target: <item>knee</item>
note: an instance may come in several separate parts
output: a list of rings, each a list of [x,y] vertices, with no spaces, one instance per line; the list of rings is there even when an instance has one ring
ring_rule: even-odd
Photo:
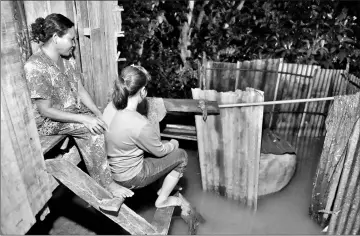
[[[184,166],[187,166],[188,162],[188,157],[187,152],[183,149],[179,148],[178,150],[177,148],[177,152],[179,152],[179,158],[182,162],[183,167]]]

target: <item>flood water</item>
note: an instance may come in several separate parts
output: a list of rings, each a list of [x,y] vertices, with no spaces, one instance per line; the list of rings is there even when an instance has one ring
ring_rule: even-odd
[[[299,140],[297,147],[298,166],[295,174],[290,183],[280,192],[262,197],[258,201],[258,208],[256,213],[251,212],[244,206],[233,200],[227,199],[214,193],[202,191],[200,170],[196,142],[186,141],[180,142],[180,146],[188,151],[189,157],[189,162],[187,171],[180,183],[183,188],[182,193],[201,214],[207,222],[199,226],[197,234],[321,234],[321,227],[311,220],[308,211],[310,204],[312,185],[312,179],[315,173],[317,164],[322,150],[323,138],[315,138]],[[100,213],[90,207],[66,188],[59,188],[50,202],[51,212],[44,222],[38,222],[27,234],[119,234],[128,234],[118,226]],[[152,186],[136,191],[134,197],[124,202],[151,223],[155,211],[154,203],[156,198],[156,190]],[[176,211],[172,221],[169,234],[187,235],[187,226]]]

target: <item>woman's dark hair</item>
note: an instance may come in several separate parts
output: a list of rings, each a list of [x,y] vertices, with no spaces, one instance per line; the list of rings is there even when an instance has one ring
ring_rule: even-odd
[[[38,43],[41,42],[45,43],[46,42],[56,33],[59,37],[61,37],[67,33],[68,29],[74,26],[74,24],[71,20],[64,16],[60,14],[53,13],[44,18],[40,17],[35,20],[35,23],[31,24],[31,34],[32,40]]]
[[[118,79],[114,80],[114,88],[112,96],[112,100],[115,107],[119,110],[126,108],[128,101],[128,97],[136,94],[142,87],[146,86],[150,78],[149,74],[143,67],[131,65],[124,68],[121,72]]]

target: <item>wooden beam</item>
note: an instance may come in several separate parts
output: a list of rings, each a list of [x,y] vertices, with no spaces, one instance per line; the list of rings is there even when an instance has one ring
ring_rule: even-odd
[[[76,194],[91,205],[96,209],[132,234],[155,234],[156,232],[155,228],[143,218],[130,209],[124,204],[122,204],[118,213],[108,212],[100,210],[100,207],[104,201],[109,201],[113,198],[112,194],[102,187],[92,178],[77,167],[68,161],[59,159],[55,160],[46,160],[47,171],[62,182],[66,186]]]
[[[66,138],[66,135],[52,135],[50,136],[40,136],[40,141],[43,154],[47,153],[47,152],[55,146]]]
[[[171,221],[175,206],[170,206],[172,207],[161,208],[157,208],[153,220],[151,224],[155,227],[158,235],[167,235],[168,233]]]
[[[201,100],[191,99],[168,99],[164,98],[163,100],[166,108],[167,112],[176,112],[193,113],[197,115],[202,115],[202,111],[199,107],[199,101]],[[216,115],[220,114],[218,103],[215,101],[206,101],[207,110],[207,114],[210,115]]]
[[[181,125],[177,125],[167,124],[166,127],[161,134],[161,137],[171,138],[180,139],[186,140],[197,141],[197,137],[196,130],[195,126]]]

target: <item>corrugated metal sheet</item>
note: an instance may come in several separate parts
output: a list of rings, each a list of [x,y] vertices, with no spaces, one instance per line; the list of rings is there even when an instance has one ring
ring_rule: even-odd
[[[348,74],[349,81],[346,87],[346,94],[353,94],[360,91],[360,79],[355,76],[350,74],[349,76]]]
[[[288,100],[304,98],[308,98],[313,86],[313,78],[315,71],[319,67],[299,64],[282,63],[279,67],[278,88],[276,100]],[[278,133],[286,138],[286,140],[295,145],[297,135],[299,131],[302,117],[306,103],[294,103],[292,104],[286,104],[276,105],[274,108],[274,112],[271,127],[273,129]]]
[[[283,63],[282,59],[269,59],[265,60],[258,60],[233,63],[227,63],[208,61],[204,60],[202,69],[203,73],[200,77],[200,88],[213,89],[219,92],[234,91],[238,89],[244,90],[247,86],[263,91],[265,101],[306,98],[316,98],[348,94],[352,94],[360,90],[360,79],[348,74],[345,70],[322,69],[318,66],[299,64]],[[295,146],[298,136],[317,137],[325,135],[325,120],[331,101],[325,101],[323,102],[300,103],[294,104],[285,104],[273,106],[264,106],[264,113],[263,128],[270,128],[284,137]],[[351,82],[348,82],[342,74],[345,73]]]
[[[272,59],[260,60],[246,61],[234,63],[230,63],[207,61],[203,62],[203,70],[205,74],[204,76],[200,76],[200,79],[205,78],[205,82],[203,81],[200,82],[202,89],[212,89],[221,92],[234,91],[237,89],[244,90],[248,87],[254,88],[258,90],[264,91],[264,97],[265,101],[272,101],[274,98],[274,93],[276,85],[276,79],[278,76],[278,71],[279,65],[284,60],[282,59]],[[264,119],[263,126],[268,128],[271,114],[271,107],[269,106],[264,107]]]
[[[256,209],[257,203],[257,195],[259,171],[259,165],[262,129],[263,107],[259,106],[258,107],[226,108],[220,110],[220,115],[216,116],[208,116],[206,122],[202,121],[202,116],[195,116],[200,164],[203,190],[214,191],[224,196],[243,202]],[[192,94],[194,99],[204,99],[212,101],[217,101],[221,104],[260,102],[264,100],[263,92],[249,88],[245,91],[237,90],[234,92],[217,92],[214,90],[208,90],[192,89]]]
[[[360,197],[359,184],[360,186],[360,101],[360,92],[355,95],[336,97],[333,105],[326,120],[327,130],[323,149],[315,177],[310,210],[311,217],[324,227],[328,225],[328,234],[355,234],[359,233],[360,227],[359,223]]]

